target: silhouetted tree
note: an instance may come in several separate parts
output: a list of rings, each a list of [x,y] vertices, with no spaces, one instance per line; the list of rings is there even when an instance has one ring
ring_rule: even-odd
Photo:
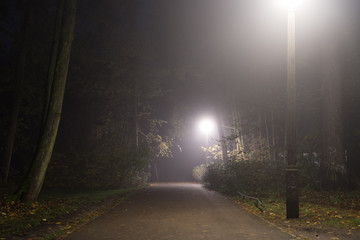
[[[76,10],[76,0],[59,0],[56,21],[57,23],[55,32],[59,31],[59,34],[55,34],[59,39],[57,44],[55,39],[55,41],[53,54],[56,54],[55,60],[51,63],[55,65],[54,70],[54,74],[48,79],[51,91],[49,98],[48,108],[44,110],[45,115],[36,154],[30,169],[18,190],[16,196],[22,200],[27,201],[36,200],[41,190],[49,162],[50,162],[60,120],[63,100],[71,52],[72,42],[74,34]]]

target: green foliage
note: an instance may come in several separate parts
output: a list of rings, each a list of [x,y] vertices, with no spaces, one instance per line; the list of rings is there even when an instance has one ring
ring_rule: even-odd
[[[298,158],[299,173],[299,187],[302,188],[310,189],[314,189],[318,190],[319,188],[320,176],[320,156],[313,152],[311,153],[305,153],[301,154]]]
[[[233,157],[232,160],[227,163],[217,161],[207,166],[205,173],[203,174],[202,181],[211,188],[222,192],[235,193],[238,191],[251,194],[283,193],[285,189],[285,164],[283,159],[269,160],[264,161],[248,159],[246,160]],[[305,153],[298,157],[298,165],[299,171],[298,180],[300,189],[311,190],[319,188],[319,169],[320,157],[315,153]]]
[[[343,229],[348,233],[354,232],[360,230],[360,214],[358,210],[359,208],[359,191],[345,192],[305,191],[300,194],[300,218],[291,220],[283,217],[286,216],[286,206],[284,194],[275,194],[267,196],[262,196],[262,201],[265,206],[265,211],[259,212],[257,208],[240,197],[234,197],[236,203],[240,204],[248,210],[256,214],[277,225],[289,227],[293,229],[297,229],[301,230],[306,229],[311,229],[314,231],[320,232],[330,228],[336,231]],[[337,239],[335,236],[331,239]]]
[[[208,165],[209,164],[201,164],[201,165],[194,167],[192,173],[193,177],[195,180],[196,181],[201,182],[203,179],[203,177],[207,169]]]
[[[16,234],[20,234],[44,223],[50,224],[61,227],[63,229],[67,232],[73,229],[74,225],[79,224],[79,221],[63,222],[59,222],[59,218],[65,220],[64,216],[68,216],[80,210],[95,209],[90,207],[96,205],[107,199],[117,198],[117,202],[124,200],[136,190],[135,188],[128,188],[126,189],[105,190],[99,191],[85,191],[68,193],[51,191],[40,195],[39,201],[27,203],[12,201],[5,197],[0,199],[0,239],[4,239],[13,236]]]
[[[267,141],[266,139],[258,137],[259,138],[255,138],[253,143],[251,144],[249,144],[247,152],[245,155],[246,158],[249,159],[264,160],[271,159],[271,154],[272,152],[270,147],[268,146]]]
[[[215,160],[222,160],[222,150],[220,145],[216,144],[217,145],[213,145],[206,148],[207,147],[201,147],[203,151],[204,151],[206,155],[207,161]]]
[[[269,147],[266,140],[260,137],[253,140],[252,144],[248,144],[246,153],[234,151],[228,153],[230,157],[230,161],[226,163],[221,161],[221,148],[216,146],[202,149],[216,161],[208,166],[202,180],[208,186],[220,191],[234,193],[238,191],[246,193],[264,193],[271,192],[282,193],[285,189],[285,162],[283,158],[278,156],[274,159],[273,149]],[[319,146],[317,145],[319,136],[315,134],[312,136],[306,136],[299,150],[298,160],[299,176],[298,180],[300,188],[310,190],[315,189],[319,189],[319,169],[321,156],[317,154]],[[228,139],[229,149],[231,149],[230,142]]]
[[[221,191],[221,192],[234,193],[238,191],[248,193],[266,193],[275,191],[278,192],[285,188],[284,173],[284,164],[280,161],[266,161],[234,160],[227,163],[219,162],[213,163],[209,165],[203,179],[204,183],[211,188]]]

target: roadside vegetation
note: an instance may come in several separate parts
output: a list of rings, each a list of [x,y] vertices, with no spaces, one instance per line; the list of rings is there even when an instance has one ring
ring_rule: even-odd
[[[286,219],[286,214],[285,195],[264,195],[260,198],[265,207],[261,210],[255,206],[254,201],[237,196],[232,197],[235,202],[243,206],[248,210],[274,223],[283,228],[296,229],[296,230],[313,232],[314,231],[322,232],[335,231],[339,231],[348,234],[360,231],[360,205],[358,200],[360,196],[360,191],[347,192],[308,191],[300,193],[300,217],[297,219]]]
[[[43,239],[52,239],[56,237],[73,231],[83,224],[98,216],[110,208],[115,206],[129,197],[139,188],[135,188],[108,190],[84,191],[67,193],[56,191],[46,192],[40,195],[38,201],[30,202],[26,202],[14,201],[9,198],[5,197],[0,201],[0,239],[5,239],[16,236],[23,237],[29,234],[38,237],[40,234]]]
[[[258,160],[249,154],[240,158],[234,154],[227,163],[218,159],[211,163],[198,166],[194,168],[193,173],[195,179],[200,179],[204,185],[211,189],[232,197],[234,201],[250,211],[285,229],[293,229],[301,231],[314,232],[321,232],[338,231],[346,234],[350,234],[354,232],[360,233],[360,192],[355,180],[351,189],[321,189],[319,185],[319,160],[317,155],[313,155],[305,154],[298,158],[299,174],[300,216],[298,219],[286,219],[285,186],[285,166],[284,159],[280,158],[272,159],[270,158]],[[213,152],[213,157],[217,154]]]
[[[308,159],[302,158],[299,164],[300,206],[300,217],[297,219],[286,219],[285,186],[285,172],[283,160],[270,160],[266,161],[246,160],[239,160],[233,159],[226,163],[218,161],[209,164],[196,167],[193,172],[194,177],[201,178],[204,185],[211,189],[232,197],[231,198],[237,203],[241,205],[250,211],[285,229],[296,229],[302,231],[333,231],[340,231],[349,234],[360,231],[360,190],[345,190],[320,191],[318,187],[317,174],[317,167],[310,163]]]

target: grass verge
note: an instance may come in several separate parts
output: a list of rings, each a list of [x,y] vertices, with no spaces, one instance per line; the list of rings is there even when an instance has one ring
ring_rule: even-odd
[[[103,213],[105,210],[114,206],[126,199],[138,189],[132,188],[130,189],[123,189],[96,191],[86,191],[69,193],[55,192],[48,192],[41,195],[38,201],[26,203],[11,201],[4,197],[0,203],[0,239],[6,239],[15,236],[23,236],[27,235],[33,231],[38,235],[44,236],[43,239],[54,239],[63,234],[68,233],[85,223]]]
[[[311,191],[301,194],[299,210],[300,216],[298,219],[286,219],[286,209],[285,196],[279,195],[264,195],[261,199],[264,205],[262,213],[255,205],[253,201],[238,196],[234,197],[234,201],[241,205],[249,211],[258,215],[282,228],[294,229],[302,231],[317,232],[323,232],[336,231],[349,235],[360,232],[360,191],[352,192],[320,192]]]

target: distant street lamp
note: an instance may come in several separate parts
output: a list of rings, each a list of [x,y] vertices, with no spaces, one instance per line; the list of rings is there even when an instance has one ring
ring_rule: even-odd
[[[199,123],[199,130],[205,135],[206,145],[205,143],[206,150],[208,147],[209,135],[215,128],[215,123],[212,119],[208,118],[203,118]],[[207,157],[207,154],[206,155]]]
[[[295,8],[301,4],[302,0],[284,0],[280,1],[288,7],[288,32],[287,67],[287,115],[286,119],[287,123],[287,156],[286,179],[286,212],[287,218],[299,218],[299,204],[298,181],[298,169],[296,155],[296,78],[295,55]]]

